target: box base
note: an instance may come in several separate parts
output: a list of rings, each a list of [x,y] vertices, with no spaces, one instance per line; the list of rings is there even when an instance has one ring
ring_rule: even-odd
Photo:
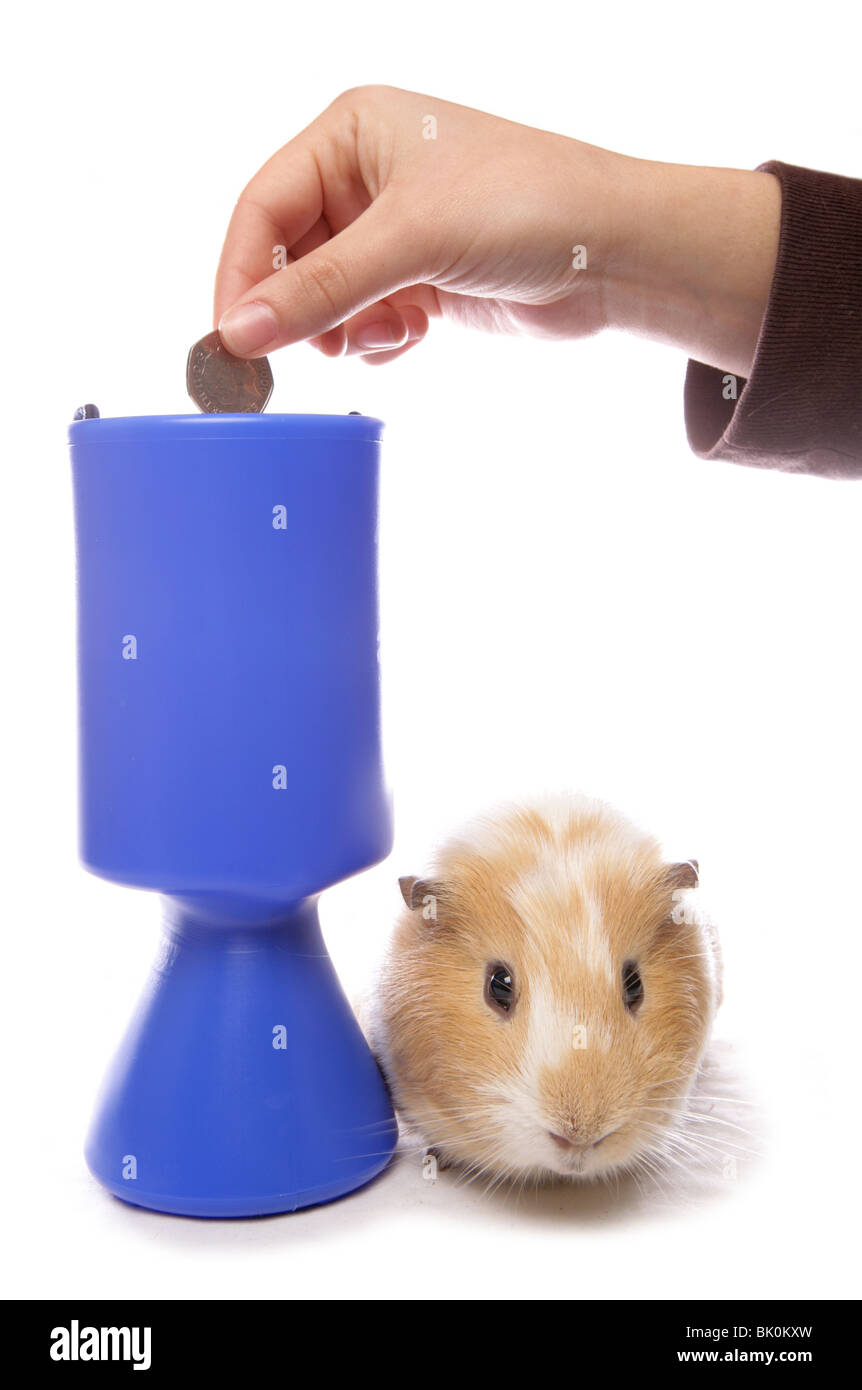
[[[309,901],[284,909],[274,923],[244,927],[206,920],[169,900],[164,941],[141,1001],[106,1080],[87,1144],[86,1157],[91,1172],[113,1195],[130,1204],[173,1214],[203,1217],[249,1217],[289,1211],[334,1200],[367,1183],[387,1165],[397,1142],[397,1126],[385,1083],[338,982],[320,934],[315,902]]]

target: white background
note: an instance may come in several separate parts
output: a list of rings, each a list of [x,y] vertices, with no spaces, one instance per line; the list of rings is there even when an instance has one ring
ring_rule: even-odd
[[[571,785],[608,798],[659,834],[673,856],[697,855],[727,951],[726,999],[717,1034],[751,1108],[754,1149],[735,1180],[702,1173],[669,1193],[641,1198],[631,1189],[559,1189],[517,1203],[423,1179],[410,1155],[368,1190],[330,1207],[261,1222],[194,1222],[133,1210],[104,1195],[84,1169],[80,1146],[99,1077],[142,982],[158,936],[156,899],[88,878],[75,862],[74,566],[65,426],[79,403],[94,400],[106,415],[184,412],[187,346],[210,328],[211,281],[233,200],[257,166],[346,86],[390,82],[649,158],[750,167],[770,157],[859,175],[858,39],[848,5],[602,5],[328,4],[149,4],[17,7],[4,21],[3,440],[2,486],[4,926],[2,984],[4,1263],[10,1296],[417,1297],[849,1296],[857,1293],[859,1001],[859,627],[861,487],[701,463],[687,451],[680,405],[685,362],[671,350],[613,337],[573,345],[487,339],[436,323],[422,347],[382,370],[292,347],[276,357],[274,411],[364,411],[387,421],[382,528],[386,729],[399,832],[391,861],[325,894],[321,910],[331,951],[350,992],[361,987],[398,910],[397,874],[419,871],[436,835],[496,798]]]

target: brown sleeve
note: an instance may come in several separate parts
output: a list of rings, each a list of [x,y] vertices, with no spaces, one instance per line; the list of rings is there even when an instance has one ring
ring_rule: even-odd
[[[862,181],[772,161],[759,167],[777,176],[782,186],[782,213],[776,267],[750,376],[745,380],[693,360],[689,362],[685,385],[685,416],[689,443],[698,456],[799,473],[811,473],[836,478],[862,477]]]

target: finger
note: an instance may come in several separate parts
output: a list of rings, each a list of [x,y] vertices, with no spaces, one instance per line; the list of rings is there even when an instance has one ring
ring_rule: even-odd
[[[322,217],[308,233],[300,239],[287,255],[285,263],[292,262],[323,244],[331,238],[331,232],[326,218]],[[347,337],[344,326],[340,325],[315,339],[310,340],[312,345],[328,357],[337,358],[346,353]]]
[[[223,314],[217,327],[227,347],[238,356],[252,357],[304,339],[320,336],[376,301],[426,275],[417,264],[417,246],[402,216],[392,216],[390,201],[385,193],[364,213],[325,244],[263,280]]]
[[[349,93],[334,102],[265,163],[242,192],[228,227],[216,279],[215,306],[216,323],[232,304],[272,271],[272,247],[280,244],[293,250],[321,218],[327,219],[333,231],[340,230],[362,214],[370,200],[357,160],[355,104]]]
[[[333,233],[325,216],[321,216],[311,229],[289,248],[286,260],[295,261],[326,243],[332,237]]]
[[[222,313],[246,293],[250,288],[276,271],[323,245],[331,238],[332,233],[325,216],[322,217],[289,248],[283,239],[286,234],[263,214],[262,209],[249,209],[242,216],[249,215],[249,225],[256,223],[257,232],[247,246],[246,260],[242,266],[220,264],[214,307],[214,321],[216,326]]]
[[[408,342],[393,351],[383,351],[365,354],[359,359],[364,363],[371,365],[380,365],[398,358],[402,356],[416,346],[421,339],[417,339]]]
[[[309,342],[326,356],[339,357],[347,350],[353,354],[371,349],[359,346],[356,330],[361,323],[372,323],[396,310],[399,314],[400,324],[407,328],[406,335],[402,330],[394,341],[416,341],[427,332],[429,318],[441,314],[437,292],[432,286],[415,284],[394,292],[379,302],[380,308],[370,306],[344,324]]]
[[[317,165],[309,150],[287,147],[269,161],[241,194],[231,217],[217,271],[214,299],[214,313],[216,324],[227,308],[273,272],[274,247],[292,247],[314,228],[323,215],[323,194]],[[277,164],[278,174],[272,168]]]
[[[309,339],[309,343],[326,357],[335,358],[344,356],[347,346],[347,336],[343,324],[315,338]]]
[[[428,329],[428,316],[419,306],[381,301],[354,316],[344,325],[347,340],[346,351],[351,355],[393,350],[425,336]]]

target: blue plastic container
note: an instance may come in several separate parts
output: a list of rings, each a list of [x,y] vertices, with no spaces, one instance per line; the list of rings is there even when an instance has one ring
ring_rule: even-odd
[[[82,420],[70,426],[78,553],[81,851],[86,867],[103,878],[164,893],[164,941],[142,1001],[110,1071],[87,1144],[88,1166],[111,1193],[137,1205],[194,1216],[242,1216],[285,1211],[338,1197],[367,1181],[386,1165],[397,1137],[386,1088],[338,983],[319,931],[315,899],[324,888],[385,857],[392,845],[391,808],[381,760],[376,539],[380,421],[358,416],[196,415]]]

